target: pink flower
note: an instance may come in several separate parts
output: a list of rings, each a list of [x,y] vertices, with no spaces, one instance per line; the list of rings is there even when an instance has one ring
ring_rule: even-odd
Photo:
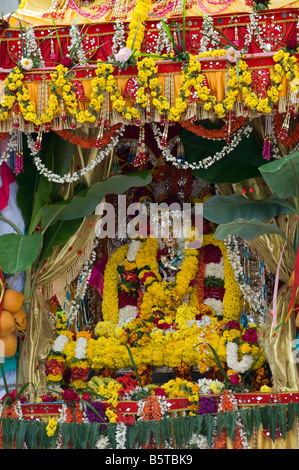
[[[233,374],[235,375],[232,375],[229,377],[230,381],[231,384],[234,385],[239,385],[240,381],[239,375],[237,374]]]
[[[258,344],[257,331],[254,329],[248,329],[242,337],[242,339],[244,342],[248,342],[252,344]]]
[[[229,62],[235,63],[237,60],[237,59],[241,57],[241,53],[233,47],[229,47],[231,48],[228,48],[226,53],[226,57]]]
[[[126,47],[123,47],[115,56],[115,60],[118,62],[124,63],[125,62],[130,58],[133,53],[134,52],[130,49]]]

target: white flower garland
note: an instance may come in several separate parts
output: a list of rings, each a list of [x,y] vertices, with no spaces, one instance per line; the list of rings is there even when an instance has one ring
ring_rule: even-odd
[[[66,345],[69,341],[69,340],[68,336],[62,334],[58,336],[57,337],[54,341],[54,343],[52,347],[53,352],[58,353],[63,353],[63,351]]]
[[[77,58],[80,65],[86,65],[88,61],[80,38],[81,34],[78,26],[76,23],[72,23],[70,27],[70,44],[68,47],[69,54],[71,55],[74,50],[76,50],[76,58]],[[80,46],[78,47],[79,42]]]
[[[199,434],[193,433],[190,440],[187,444],[187,448],[190,449],[194,448],[199,449],[209,449],[209,447],[207,439],[203,434]]]
[[[121,422],[116,425],[116,432],[115,436],[116,438],[116,449],[126,449],[126,438],[127,428],[125,424],[126,423]]]
[[[247,125],[243,128],[233,135],[231,142],[223,147],[221,151],[217,152],[212,156],[207,157],[201,161],[193,163],[178,161],[176,157],[172,155],[168,147],[163,147],[161,143],[162,137],[162,133],[153,122],[152,127],[156,140],[157,144],[163,155],[166,161],[170,162],[176,166],[185,169],[189,168],[192,170],[207,169],[215,163],[223,158],[234,150],[242,140],[244,137],[248,138],[253,130],[251,126]]]
[[[213,23],[213,18],[209,16],[205,15],[204,17],[203,15],[202,29],[203,33],[200,42],[200,47],[199,52],[205,52],[208,50],[212,50],[216,47],[218,47],[219,39],[218,33],[217,32],[212,25]],[[210,43],[210,47],[208,49],[208,47],[209,42]]]
[[[227,366],[231,369],[232,369],[237,373],[244,373],[249,370],[252,365],[254,361],[254,357],[251,355],[247,354],[243,355],[243,356],[240,362],[238,359],[238,351],[239,347],[238,343],[233,342],[229,341],[226,346],[227,358]]]
[[[29,26],[31,27],[26,28],[26,30],[23,34],[24,41],[26,41],[26,57],[32,59],[34,62],[34,66],[37,67],[41,68],[45,66],[45,62],[44,61],[40,50],[37,43],[34,30],[33,27]]]
[[[165,54],[169,54],[173,52],[173,46],[162,23],[163,22],[161,22],[157,24],[158,33],[157,44],[156,42],[155,53],[157,54],[161,54],[165,49]],[[164,21],[167,23],[167,20]]]
[[[33,156],[33,161],[40,175],[43,175],[50,181],[62,184],[67,183],[73,183],[79,180],[86,174],[91,171],[108,156],[118,143],[120,139],[123,135],[125,126],[123,125],[116,136],[112,138],[110,142],[106,146],[104,150],[100,150],[96,158],[89,164],[84,168],[72,174],[69,173],[63,176],[56,174],[47,168],[41,160],[39,156],[33,151],[32,144],[33,139],[29,137],[30,147],[31,152]]]
[[[236,238],[232,236],[228,236],[226,240],[224,240],[227,250],[227,255],[230,262],[233,268],[236,281],[237,281],[242,292],[243,297],[251,306],[254,312],[259,315],[259,322],[263,323],[266,312],[267,314],[267,309],[265,303],[263,299],[262,293],[253,291],[253,289],[248,284],[244,282],[244,274],[240,259],[239,250]]]
[[[78,312],[82,301],[84,299],[88,284],[94,264],[96,257],[96,253],[95,249],[98,243],[98,239],[96,236],[95,239],[92,251],[88,259],[84,263],[78,277],[78,280],[76,286],[74,299],[69,303],[69,307],[67,315],[70,321],[76,318]]]
[[[118,326],[122,326],[125,324],[129,323],[134,319],[135,319],[138,312],[138,308],[135,306],[128,305],[120,309],[119,310],[119,317]]]
[[[86,354],[87,342],[88,342],[87,338],[81,337],[79,337],[76,342],[75,353],[75,359],[79,360],[83,360],[86,358]]]
[[[223,390],[224,386],[224,384],[216,379],[216,380],[201,378],[203,379],[199,379],[197,383],[199,387],[199,394],[206,394],[215,393],[215,394],[219,393]]]
[[[114,23],[114,31],[115,31],[112,42],[113,42],[111,55],[108,60],[110,62],[114,62],[114,58],[117,53],[124,47],[125,47],[125,30],[123,21],[121,19],[117,19]]]
[[[127,260],[130,262],[134,262],[137,254],[139,250],[141,245],[141,241],[139,240],[135,240],[135,239],[131,241],[129,247],[127,254]]]
[[[110,449],[110,442],[108,436],[100,436],[97,441],[95,445],[95,449]]]

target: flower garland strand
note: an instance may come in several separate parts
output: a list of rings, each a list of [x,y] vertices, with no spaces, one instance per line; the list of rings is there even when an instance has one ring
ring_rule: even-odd
[[[75,182],[79,180],[86,174],[91,171],[106,158],[117,145],[123,134],[125,126],[123,125],[119,130],[117,136],[113,137],[107,145],[105,149],[99,151],[95,159],[90,162],[86,167],[75,172],[73,174],[69,173],[63,176],[58,175],[47,168],[38,155],[38,151],[34,147],[32,144],[32,139],[30,146],[31,152],[34,156],[33,161],[40,175],[44,175],[49,181],[51,181],[63,184],[66,183],[71,183]]]
[[[233,151],[238,145],[244,137],[249,138],[250,135],[253,129],[250,125],[248,125],[241,129],[232,137],[231,142],[223,147],[221,151],[217,152],[212,156],[205,157],[204,159],[200,161],[195,163],[191,163],[179,160],[169,152],[168,148],[162,145],[162,140],[163,136],[157,125],[153,122],[151,126],[154,133],[158,147],[161,150],[166,161],[171,163],[179,168],[195,170],[202,169],[207,169]]]

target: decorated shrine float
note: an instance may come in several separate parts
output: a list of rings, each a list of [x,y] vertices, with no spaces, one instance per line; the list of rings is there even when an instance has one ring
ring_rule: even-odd
[[[299,43],[298,2],[287,3],[282,0],[173,1],[157,0],[115,1],[79,0],[22,0],[18,10],[1,18],[0,121],[0,265],[1,269],[0,358],[0,448],[7,449],[176,449],[298,449],[299,388],[297,331],[298,257],[298,143]],[[177,236],[177,223],[188,213],[189,226]],[[203,217],[198,217],[197,208],[203,208]],[[151,209],[159,207],[153,219]]]

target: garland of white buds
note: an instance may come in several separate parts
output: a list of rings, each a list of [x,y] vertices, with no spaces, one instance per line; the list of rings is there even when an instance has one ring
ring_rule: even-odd
[[[74,300],[71,301],[69,306],[68,315],[69,320],[76,319],[82,300],[84,299],[90,277],[94,264],[96,258],[96,254],[95,247],[97,246],[98,240],[96,236],[94,244],[93,249],[88,259],[85,261],[79,274],[75,291]]]
[[[127,427],[125,423],[121,422],[118,422],[116,426],[116,431],[115,435],[116,441],[116,449],[126,449],[126,439]]]
[[[236,238],[232,236],[228,236],[226,240],[224,240],[227,250],[227,255],[230,262],[233,268],[235,277],[240,287],[242,294],[244,298],[252,308],[254,312],[259,315],[260,322],[263,322],[266,312],[266,307],[262,297],[262,293],[258,293],[254,291],[248,284],[244,282],[244,274]]]
[[[28,27],[30,28],[26,28],[26,30],[23,34],[24,41],[26,41],[26,57],[32,59],[34,62],[35,67],[39,67],[41,68],[45,66],[45,62],[44,61],[40,50],[37,43],[34,30],[33,27]]]
[[[75,182],[79,180],[86,174],[91,171],[107,157],[108,157],[113,150],[117,145],[120,139],[123,135],[125,126],[123,125],[116,136],[112,137],[111,141],[107,144],[105,148],[100,150],[96,158],[90,162],[87,166],[72,174],[69,173],[63,176],[56,174],[47,168],[46,167],[38,155],[38,151],[34,150],[34,143],[32,138],[28,135],[28,145],[30,149],[33,156],[33,161],[40,175],[43,175],[50,181],[62,184],[67,183],[71,183]]]
[[[212,25],[213,23],[213,18],[205,15],[204,17],[203,15],[202,29],[203,33],[200,42],[200,47],[199,52],[205,52],[208,50],[213,50],[213,48],[218,47],[219,39],[218,33],[217,32]],[[207,48],[209,43],[211,43],[211,47]]]
[[[115,56],[119,51],[121,49],[125,46],[125,30],[123,22],[121,19],[117,19],[114,24],[114,31],[115,31],[112,42],[112,44],[113,42],[111,55],[109,59],[109,62],[114,62],[114,58]]]
[[[162,22],[161,22],[157,24],[158,33],[157,44],[156,42],[155,53],[158,54],[162,54],[164,51],[167,55],[173,52],[173,46],[163,25]],[[165,22],[167,21],[166,19]]]
[[[76,23],[72,23],[70,27],[70,44],[68,47],[68,51],[71,56],[72,52],[76,51],[76,58],[77,58],[80,65],[86,65],[88,61],[82,44],[81,37],[81,33],[77,24]],[[80,44],[79,46],[77,45]]]
[[[180,168],[186,169],[190,168],[191,170],[206,169],[213,165],[215,163],[223,158],[230,153],[237,147],[244,137],[249,138],[250,135],[253,129],[250,125],[247,125],[236,133],[233,136],[230,143],[224,146],[221,151],[217,152],[212,156],[209,156],[200,161],[196,163],[183,162],[172,155],[168,147],[164,147],[162,144],[162,132],[158,128],[153,122],[152,127],[156,140],[158,146],[162,153],[165,160],[171,163]]]

